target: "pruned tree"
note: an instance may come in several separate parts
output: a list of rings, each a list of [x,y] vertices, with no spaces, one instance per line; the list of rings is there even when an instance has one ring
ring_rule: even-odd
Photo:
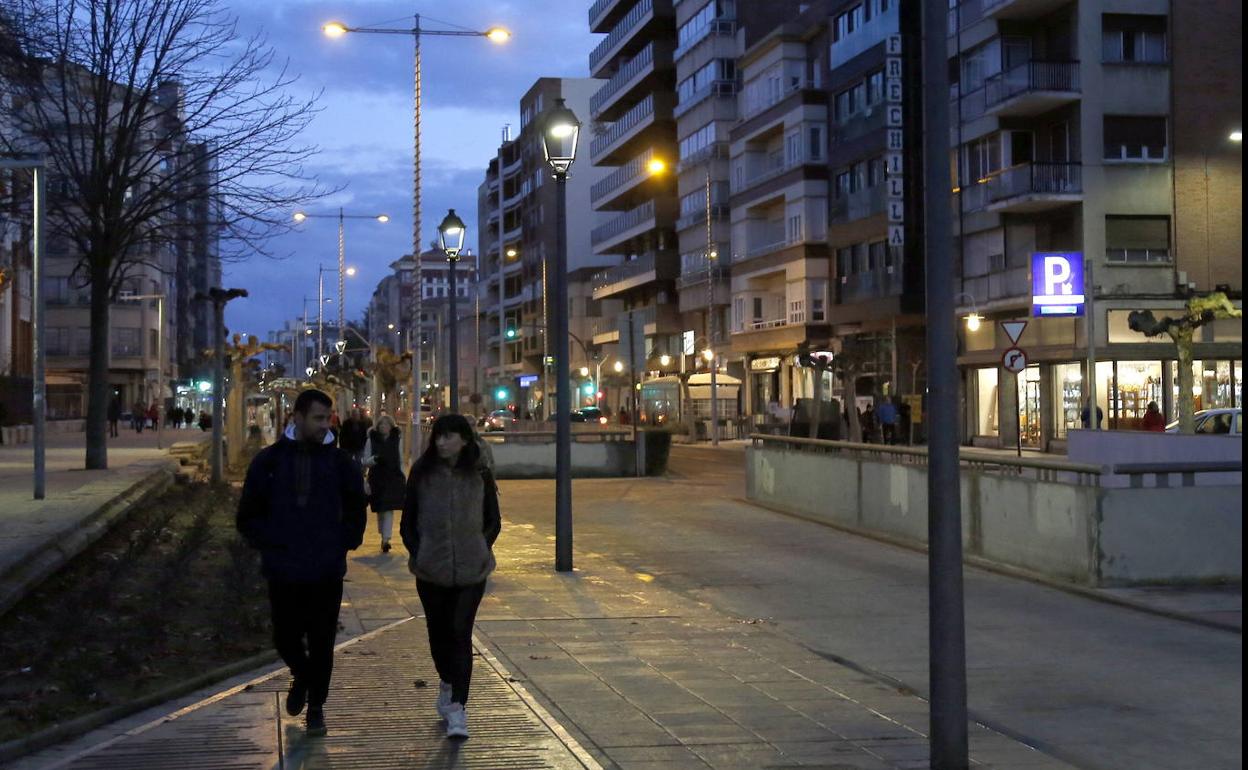
[[[1190,434],[1195,432],[1193,389],[1193,341],[1196,330],[1205,325],[1221,319],[1242,317],[1242,311],[1234,306],[1223,292],[1216,292],[1203,296],[1192,297],[1188,300],[1185,313],[1178,318],[1166,317],[1159,319],[1150,311],[1132,311],[1128,317],[1129,328],[1150,337],[1168,335],[1176,345],[1178,366],[1178,397],[1179,429],[1181,433]]]
[[[126,275],[144,265],[165,271],[164,253],[194,224],[218,236],[223,259],[269,254],[268,240],[291,227],[289,212],[326,193],[303,169],[316,150],[297,139],[314,115],[316,97],[294,97],[290,91],[297,78],[280,63],[261,35],[243,36],[219,0],[5,0],[0,9],[0,84],[14,114],[0,129],[0,152],[43,155],[49,167],[48,226],[55,249],[76,258],[75,280],[90,289],[90,320],[86,468],[107,468],[105,419],[108,396],[109,307]]]

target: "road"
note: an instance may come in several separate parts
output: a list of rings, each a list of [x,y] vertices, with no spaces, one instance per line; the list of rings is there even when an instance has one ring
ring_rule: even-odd
[[[968,567],[965,580],[970,707],[974,719],[1073,764],[1092,770],[1155,770],[1239,768],[1242,754],[1242,636],[1107,604],[1017,579]],[[738,617],[769,619],[777,630],[821,655],[923,694],[927,692],[926,558],[924,554],[844,533],[828,526],[765,510],[744,501],[743,455],[740,450],[673,447],[669,478],[627,484],[576,482],[576,548],[604,551],[628,569],[653,575],[664,586]],[[530,523],[545,528],[550,522],[536,519]]]

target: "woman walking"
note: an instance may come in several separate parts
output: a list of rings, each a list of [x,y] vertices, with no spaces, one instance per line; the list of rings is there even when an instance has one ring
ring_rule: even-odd
[[[416,577],[417,589],[426,618],[431,653],[441,680],[437,705],[438,714],[447,721],[447,738],[468,738],[466,706],[472,669],[472,632],[475,616],[485,590],[486,579],[496,566],[492,548],[501,528],[497,489],[492,473],[481,463],[481,455],[471,423],[460,414],[438,416],[432,426],[429,446],[413,466],[409,475],[400,534],[409,553],[409,569]]]
[[[372,510],[377,516],[378,531],[381,538],[381,552],[388,553],[391,549],[391,541],[395,511],[403,508],[405,489],[405,478],[402,471],[400,445],[401,435],[392,417],[386,413],[378,418],[377,426],[368,432],[362,455],[362,463],[368,470],[367,476]]]

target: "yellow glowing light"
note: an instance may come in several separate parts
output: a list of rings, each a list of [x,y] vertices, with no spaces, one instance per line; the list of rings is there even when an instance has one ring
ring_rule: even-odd
[[[390,221],[390,217],[385,214],[381,214],[376,217],[377,221],[381,223],[386,223]]]
[[[965,317],[966,326],[969,331],[978,331],[981,325],[981,317],[976,313],[972,313]]]
[[[357,272],[356,267],[347,267],[345,271],[347,276],[355,276]]]
[[[715,356],[714,350],[708,349],[703,351],[703,358],[708,362],[714,361]]]
[[[620,361],[616,361],[613,367],[615,372],[619,373],[623,371],[624,367],[623,363]]]
[[[587,376],[588,376],[589,372],[589,371],[588,367],[580,367],[579,372],[582,377]]]
[[[660,355],[659,361],[661,366],[666,367],[671,363],[671,356],[667,354]]]
[[[510,31],[500,27],[494,27],[486,31],[485,36],[493,42],[499,44],[507,42],[511,38],[512,34]]]
[[[656,175],[664,173],[667,167],[666,162],[659,158],[653,158],[647,162],[647,170],[652,175]]]
[[[338,38],[344,36],[349,30],[342,22],[332,21],[322,25],[322,31],[327,37],[334,38]]]
[[[571,124],[567,123],[560,123],[552,125],[549,129],[549,132],[552,137],[561,139],[569,136],[575,131],[575,127]]]
[[[515,248],[508,248],[505,253],[506,257],[511,258],[515,258],[518,253]]]
[[[1229,140],[1237,143],[1242,142],[1242,131],[1237,130],[1230,133]]]
[[[293,216],[294,221],[299,222],[303,222],[308,216],[302,212],[295,212]]]

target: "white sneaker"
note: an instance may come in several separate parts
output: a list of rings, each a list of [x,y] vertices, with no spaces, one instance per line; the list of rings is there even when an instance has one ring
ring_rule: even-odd
[[[436,706],[437,712],[442,719],[447,719],[447,713],[452,701],[452,684],[441,680],[439,687],[439,691]]]
[[[446,734],[448,738],[465,739],[469,737],[467,726],[467,718],[466,711],[462,705],[453,702],[447,709],[447,725]]]

